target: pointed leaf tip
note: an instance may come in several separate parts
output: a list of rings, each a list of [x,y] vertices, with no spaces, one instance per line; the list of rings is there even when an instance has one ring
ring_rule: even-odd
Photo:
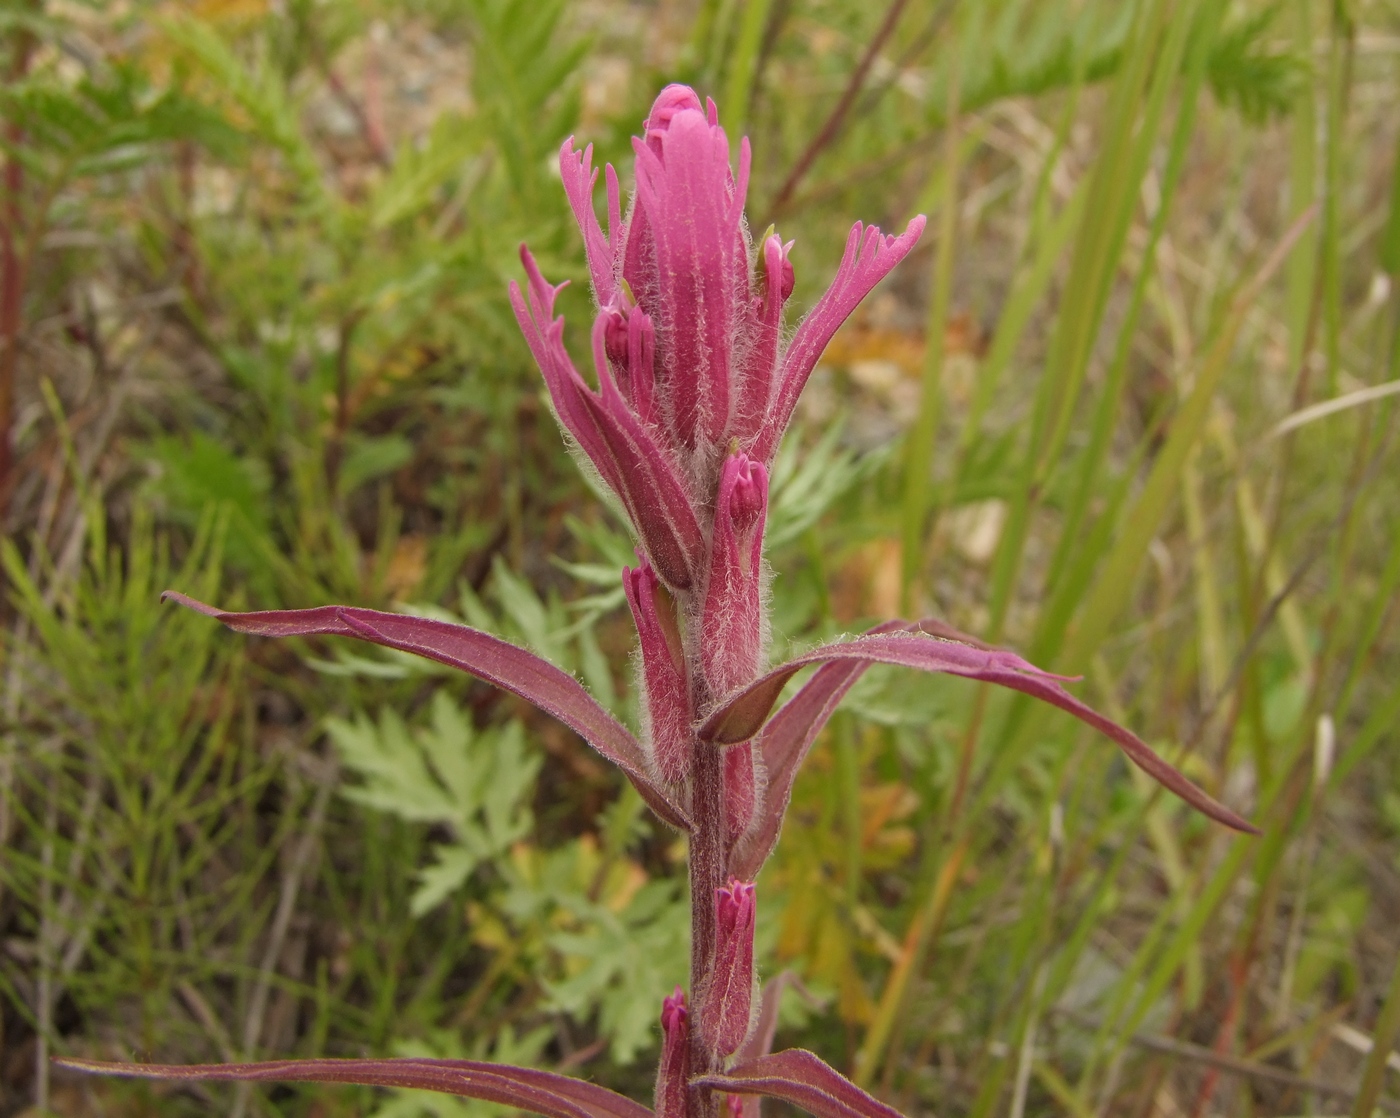
[[[931,636],[924,630],[935,628],[926,622],[900,631],[873,632],[849,641],[824,646],[777,667],[717,705],[699,728],[699,738],[722,746],[748,740],[766,728],[768,715],[788,681],[805,667],[846,662],[855,665],[883,663],[961,676],[1017,690],[1061,709],[1110,737],[1130,760],[1160,784],[1211,819],[1242,833],[1259,834],[1256,828],[1188,780],[1133,733],[1073,696],[1063,687],[1061,678],[1040,670],[1010,651],[975,647],[956,641]],[[831,703],[811,703],[811,717],[829,715]],[[833,675],[831,694],[844,693]],[[764,810],[781,810],[776,804]]]
[[[819,1118],[904,1118],[898,1111],[861,1089],[811,1052],[800,1049],[791,1049],[741,1063],[724,1074],[705,1075],[692,1079],[691,1084],[740,1095],[756,1095],[777,1098],[802,1108]]]

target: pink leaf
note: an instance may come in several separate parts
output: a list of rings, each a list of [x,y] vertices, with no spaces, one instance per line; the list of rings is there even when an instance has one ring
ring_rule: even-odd
[[[696,1077],[691,1084],[734,1094],[767,1096],[780,1099],[800,1107],[819,1118],[902,1118],[899,1112],[859,1088],[810,1051],[791,1049],[742,1063],[725,1073]]]
[[[618,223],[611,216],[616,210],[616,177],[610,174],[608,184],[610,221],[609,236],[605,238],[593,209],[592,194],[598,172],[592,168],[593,145],[589,144],[581,153],[574,150],[572,136],[562,146],[559,153],[559,167],[567,198],[584,239],[587,260],[595,296],[600,306],[606,306],[612,298],[616,287],[613,244],[619,234]]]
[[[326,606],[313,609],[228,613],[173,591],[167,591],[163,596],[220,621],[235,631],[269,637],[328,635],[348,636],[429,658],[467,672],[515,694],[558,719],[625,772],[652,809],[664,820],[683,830],[690,831],[688,816],[646,775],[644,751],[631,733],[595,700],[575,678],[536,655],[482,631],[465,626],[411,616],[343,606]]]
[[[871,664],[862,662],[843,661],[822,666],[764,726],[757,740],[766,780],[763,802],[758,811],[756,823],[730,853],[729,872],[740,879],[754,879],[776,845],[797,773],[814,741],[851,687],[857,682]],[[869,631],[869,635],[913,629],[979,647],[990,648],[975,638],[934,619],[924,619],[916,627],[902,621],[889,621]]]
[[[642,422],[630,411],[608,374],[604,336],[611,312],[605,309],[595,322],[594,339],[603,394],[591,390],[574,367],[563,342],[563,317],[553,317],[555,299],[560,288],[547,284],[528,250],[522,246],[521,258],[530,282],[525,292],[512,280],[510,298],[517,320],[546,381],[558,418],[622,502],[657,573],[675,590],[689,589],[694,579],[694,566],[704,548],[704,537],[678,472]]]
[[[878,227],[863,228],[858,221],[849,234],[845,252],[833,282],[799,326],[782,360],[775,398],[751,453],[761,461],[771,462],[806,382],[827,344],[845,320],[870,291],[911,251],[923,231],[926,218],[917,215],[909,224],[903,234],[882,236]]]
[[[823,647],[787,662],[726,699],[706,719],[699,732],[701,739],[723,745],[745,741],[760,731],[787,681],[807,666],[843,663],[884,663],[972,678],[1017,690],[1059,707],[1112,738],[1135,765],[1206,816],[1245,833],[1258,833],[1256,829],[1200,789],[1160,757],[1137,736],[1069,694],[1062,685],[1063,678],[1044,672],[1009,651],[980,648],[919,633],[899,633],[886,631]]]
[[[513,1066],[463,1060],[403,1059],[326,1059],[286,1060],[239,1064],[171,1065],[120,1063],[61,1057],[55,1064],[76,1071],[163,1080],[222,1080],[292,1082],[327,1082],[426,1090],[468,1097],[519,1108],[550,1118],[652,1118],[650,1109],[612,1091],[584,1081],[553,1073]]]

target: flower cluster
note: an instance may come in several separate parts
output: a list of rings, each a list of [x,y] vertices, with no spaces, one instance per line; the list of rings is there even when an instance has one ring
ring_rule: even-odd
[[[659,817],[688,835],[692,912],[690,997],[679,988],[663,1001],[661,1055],[653,1111],[604,1088],[545,1071],[470,1061],[326,1060],[174,1067],[66,1061],[70,1066],[157,1078],[339,1081],[427,1088],[490,1101],[558,1118],[715,1118],[723,1095],[744,1118],[757,1118],[757,1097],[776,1097],[828,1118],[899,1118],[808,1051],[770,1053],[782,976],[759,989],[754,963],[755,877],[778,838],[797,770],[828,718],[867,666],[886,663],[995,683],[1055,705],[1109,736],[1135,765],[1207,815],[1238,830],[1253,829],[1163,761],[1140,739],[1069,694],[1062,679],[932,620],[887,623],[856,639],[828,644],[766,671],[763,543],[771,463],[804,385],[827,342],[856,305],[913,247],[925,222],[918,216],[899,237],[854,225],[834,281],[788,339],[782,313],[795,284],[789,244],[771,232],[753,241],[742,214],[751,159],[745,139],[735,168],[715,107],[682,85],[662,90],[634,143],[636,189],[625,218],[617,173],[606,168],[607,234],[594,216],[592,152],[564,144],[559,161],[566,193],[582,230],[597,311],[591,332],[596,391],[572,365],[554,309],[557,292],[522,248],[527,285],[510,284],[511,303],[548,387],[559,422],[635,529],[640,563],[621,577],[639,637],[644,726],[640,739],[596,702],[573,677],[526,651],[476,629],[423,618],[342,606],[231,614],[171,592],[168,596],[241,632],[270,636],[340,635],[430,657],[514,692],[563,722],[624,772]],[[817,670],[778,708],[786,684],[807,667]]]
[[[623,575],[638,632],[647,727],[644,737],[652,775],[688,795],[695,720],[760,675],[767,639],[762,552],[771,461],[811,370],[828,341],[856,305],[915,245],[925,222],[917,216],[897,238],[855,225],[834,283],[785,345],[783,311],[794,286],[791,246],[771,231],[754,243],[743,215],[750,161],[748,140],[740,143],[737,171],[713,101],[703,106],[693,89],[674,84],[661,92],[634,142],[636,192],[624,218],[617,173],[606,167],[608,228],[605,234],[594,212],[592,147],[576,152],[571,138],[560,151],[560,174],[583,236],[597,312],[591,332],[597,391],[575,370],[563,342],[563,320],[553,315],[558,288],[545,281],[528,249],[521,248],[528,286],[511,283],[511,300],[523,333],[541,369],[560,424],[617,500],[636,532],[642,564]],[[753,821],[761,764],[743,744],[726,755],[728,839],[740,838]]]

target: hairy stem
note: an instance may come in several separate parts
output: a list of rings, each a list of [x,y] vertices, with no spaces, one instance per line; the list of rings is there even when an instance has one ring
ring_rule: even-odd
[[[716,890],[724,883],[725,857],[725,814],[722,752],[714,746],[696,738],[692,744],[692,816],[696,825],[690,841],[689,860],[692,934],[690,988],[692,1026],[690,1033],[692,1076],[720,1071],[721,1061],[703,1037],[703,1030],[695,1025],[702,1019],[710,969],[713,963],[716,936],[715,907]],[[709,1089],[695,1088],[689,1092],[688,1118],[710,1118],[717,1113],[718,1101]]]

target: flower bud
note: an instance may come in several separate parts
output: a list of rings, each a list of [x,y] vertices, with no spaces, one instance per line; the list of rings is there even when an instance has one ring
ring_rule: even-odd
[[[625,383],[628,367],[629,345],[629,333],[627,316],[615,301],[599,313],[605,318],[604,337],[605,354],[620,372],[619,381]]]
[[[720,1056],[728,1056],[740,1048],[749,1032],[754,981],[753,948],[756,903],[754,885],[731,878],[727,885],[716,890],[716,949],[702,1010],[702,1026],[707,1044]]]
[[[653,133],[660,134],[668,130],[672,120],[677,113],[687,110],[700,111],[702,107],[697,94],[689,87],[675,82],[661,90],[642,126],[649,140]],[[658,143],[654,150],[660,154],[661,149]]]
[[[789,256],[793,241],[784,245],[780,237],[772,232],[764,237],[760,246],[758,260],[758,277],[761,288],[765,312],[772,304],[771,294],[776,294],[779,305],[787,303],[795,287],[795,272]]]
[[[644,694],[643,709],[651,760],[658,774],[668,783],[679,784],[689,772],[691,751],[691,708],[681,639],[669,599],[651,566],[642,558],[638,569],[623,568],[624,588],[640,638],[641,677]]]
[[[663,1044],[655,1090],[654,1107],[656,1118],[684,1118],[689,1074],[689,1032],[688,1011],[684,993],[678,985],[671,996],[664,999],[661,1020],[663,1035]]]
[[[703,614],[702,661],[711,695],[721,697],[752,681],[758,671],[765,637],[761,593],[761,559],[763,527],[767,509],[768,475],[764,466],[741,452],[728,457],[721,470],[712,537],[710,574]]]

